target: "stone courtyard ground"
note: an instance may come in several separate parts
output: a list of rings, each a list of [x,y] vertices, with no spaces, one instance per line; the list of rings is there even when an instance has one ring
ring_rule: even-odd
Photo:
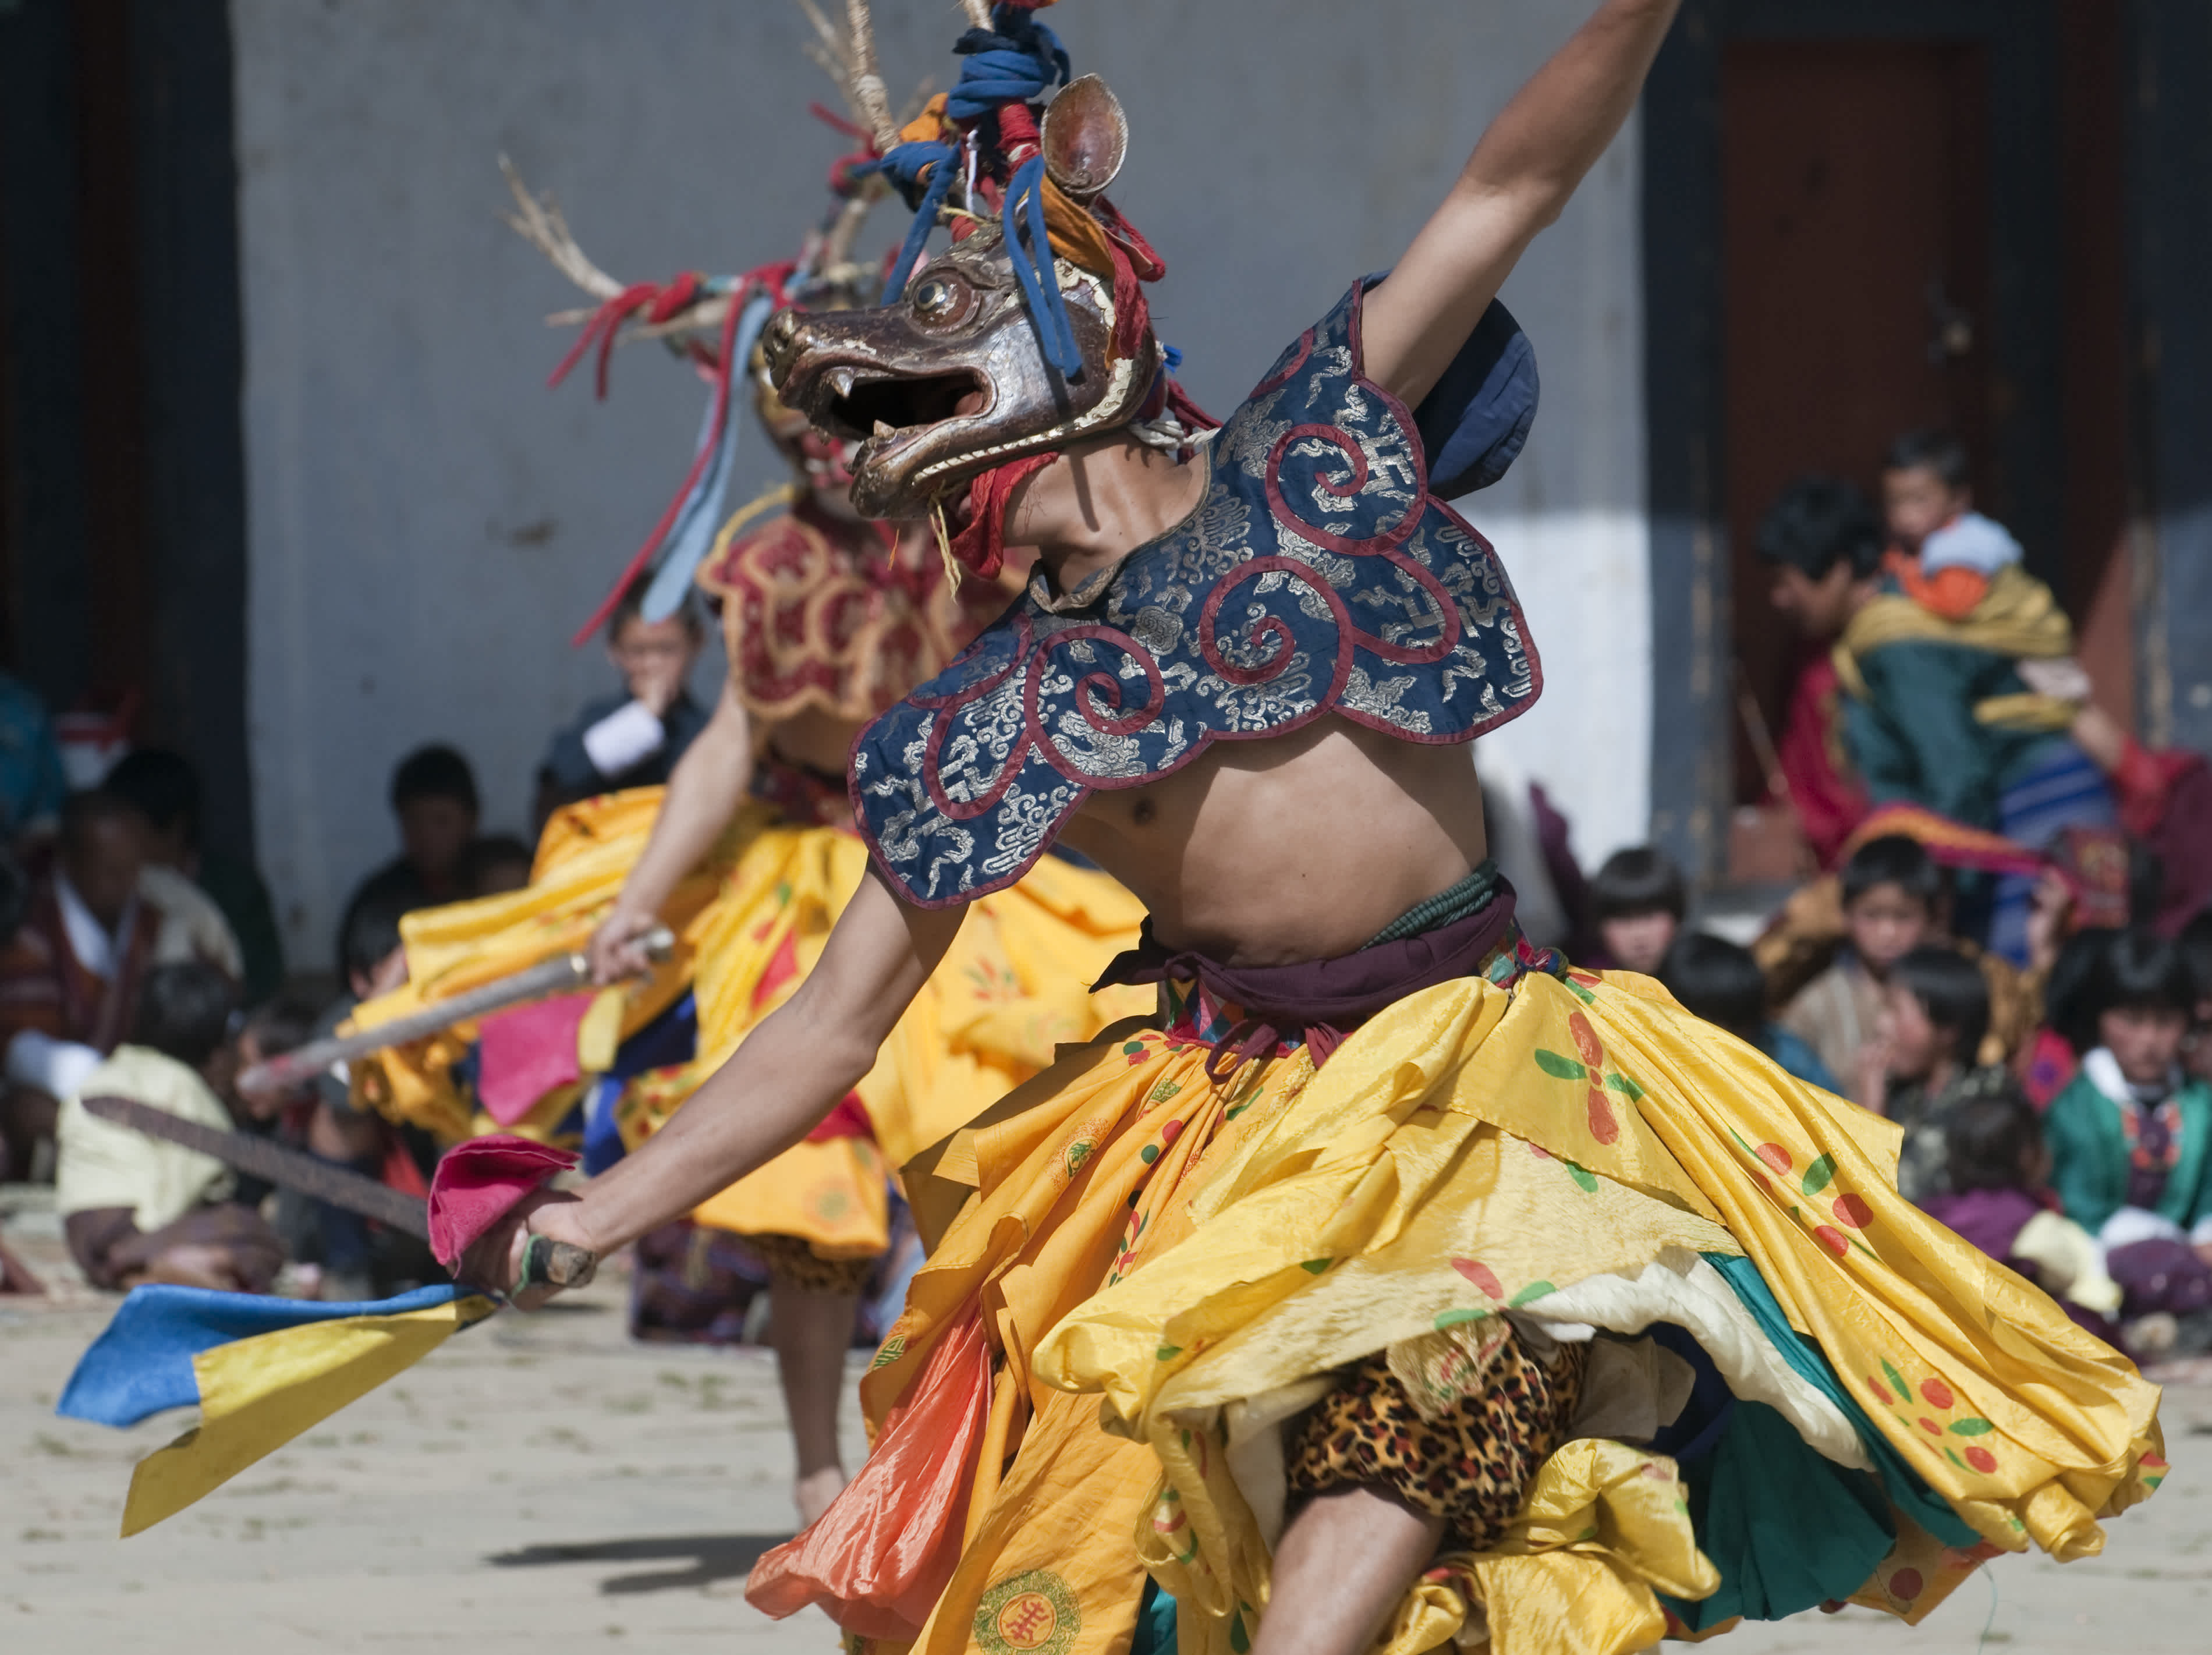
[[[49,1214],[33,1210],[8,1221],[5,1238],[59,1290],[50,1302],[0,1299],[0,1651],[9,1655],[236,1655],[237,1651],[451,1651],[467,1655],[636,1649],[833,1655],[836,1632],[817,1614],[772,1623],[743,1602],[744,1577],[753,1559],[790,1532],[789,1460],[771,1360],[763,1353],[632,1346],[623,1337],[620,1281],[605,1278],[576,1303],[532,1318],[500,1315],[165,1524],[125,1542],[114,1536],[131,1464],[190,1424],[178,1415],[122,1433],[54,1417],[52,1405],[77,1355],[104,1323],[114,1303],[70,1284]],[[2114,1523],[2104,1556],[2060,1569],[2039,1559],[2003,1558],[1913,1631],[1857,1609],[1737,1631],[1718,1646],[1734,1655],[1894,1650],[1921,1655],[2202,1652],[2212,1646],[2212,1384],[2170,1386],[2164,1415],[2174,1471],[2154,1501]]]

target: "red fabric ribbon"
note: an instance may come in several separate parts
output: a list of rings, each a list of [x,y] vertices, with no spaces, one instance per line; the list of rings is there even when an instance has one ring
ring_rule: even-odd
[[[979,475],[970,484],[971,521],[959,534],[950,538],[953,560],[981,579],[994,579],[1003,564],[1005,519],[1014,490],[1060,457],[1056,451],[1015,459]]]
[[[719,445],[730,413],[734,364],[732,358],[738,319],[747,302],[757,292],[767,291],[780,303],[787,302],[785,284],[798,267],[795,260],[762,266],[739,278],[730,292],[716,354],[709,375],[716,389],[714,411],[707,440],[701,445],[682,484],[648,535],[604,599],[572,638],[572,647],[580,647],[597,633],[661,545]],[[633,295],[645,294],[605,325],[601,341],[599,395],[605,396],[606,359],[623,317],[664,289],[641,283],[605,305],[553,376],[556,384],[573,365],[605,317]],[[699,278],[688,275],[668,285],[672,289],[689,280],[695,297]]]

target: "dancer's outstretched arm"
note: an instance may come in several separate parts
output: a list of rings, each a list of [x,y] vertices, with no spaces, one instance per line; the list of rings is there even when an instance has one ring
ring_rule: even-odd
[[[640,1149],[586,1186],[580,1196],[553,1196],[526,1205],[469,1251],[466,1278],[503,1290],[515,1281],[525,1230],[580,1245],[602,1256],[687,1211],[802,1140],[870,1071],[881,1045],[948,949],[965,914],[964,906],[929,910],[906,904],[872,870],[838,921],[819,960],[791,999],[753,1031],[728,1062]]]
[[[596,983],[605,985],[644,971],[649,964],[642,938],[659,923],[659,911],[680,882],[711,850],[745,798],[754,762],[752,721],[732,685],[726,682],[712,716],[675,765],[645,851],[629,875],[613,909],[591,940],[589,954]]]
[[[1631,113],[1680,0],[1607,0],[1584,26],[1526,83],[1486,130],[1453,189],[1382,285],[1363,306],[1363,344],[1366,374],[1410,406],[1418,403],[1437,383],[1534,237],[1553,221]]]

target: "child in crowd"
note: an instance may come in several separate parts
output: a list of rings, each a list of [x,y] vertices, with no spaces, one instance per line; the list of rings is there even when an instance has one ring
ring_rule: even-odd
[[[1990,1021],[1990,1003],[1986,978],[1976,963],[1948,946],[1922,945],[1893,961],[1885,975],[1875,1037],[1863,1051],[1853,1080],[1856,1100],[1876,1113],[1885,1114],[1902,1129],[1897,1187],[1900,1194],[1918,1204],[1948,1190],[1948,1129],[1958,1110],[1968,1103],[2012,1091],[2010,1074],[2000,1064],[1981,1065],[1975,1060]]]
[[[198,772],[182,754],[160,748],[136,748],[118,762],[101,788],[136,802],[149,825],[143,889],[149,876],[191,883],[217,908],[240,952],[246,1002],[258,1005],[277,992],[285,977],[283,943],[270,894],[252,861],[202,843],[203,789]],[[226,961],[203,949],[203,956],[221,965]],[[157,906],[168,906],[158,891],[151,893]]]
[[[522,890],[528,885],[534,858],[531,848],[520,838],[507,833],[482,836],[471,845],[462,862],[462,882],[469,897],[477,898]]]
[[[609,660],[623,678],[623,689],[589,703],[573,722],[556,733],[538,769],[535,820],[541,824],[556,807],[603,793],[667,782],[677,762],[708,721],[708,713],[690,693],[687,682],[704,645],[704,626],[697,604],[688,593],[675,613],[656,622],[645,619],[642,601],[653,577],[648,574],[630,585],[609,619],[606,637]]]
[[[428,1278],[427,1255],[412,1238],[373,1231],[361,1215],[288,1191],[280,1196],[276,1225],[295,1256],[310,1269],[309,1280],[324,1299],[349,1300],[384,1297],[380,1290]],[[406,982],[407,970],[398,921],[413,904],[388,891],[362,900],[349,916],[343,938],[346,994],[325,1008],[312,1030],[317,1038],[335,1032],[362,1001],[390,992]],[[316,1076],[297,1135],[301,1147],[319,1159],[366,1176],[391,1181],[396,1133],[378,1117],[353,1108],[347,1076],[336,1070]],[[420,1169],[426,1155],[408,1162]],[[408,1181],[410,1190],[420,1186],[420,1178]]]
[[[1784,1026],[1811,1045],[1830,1073],[1850,1080],[1860,1073],[1862,1054],[1873,1040],[1882,1007],[1882,986],[1893,963],[1937,934],[1944,888],[1942,872],[1918,842],[1899,835],[1871,839],[1846,861],[1838,880],[1848,941],[1831,964],[1789,1001],[1779,1019]]]
[[[95,1067],[62,1107],[58,1130],[57,1202],[72,1255],[90,1282],[111,1289],[156,1281],[252,1293],[267,1291],[284,1258],[277,1236],[239,1196],[236,1179],[229,1166],[209,1155],[97,1118],[83,1107],[85,1097],[115,1096],[138,1101],[193,1123],[227,1131],[251,1124],[253,1112],[231,1097],[238,1056],[231,1040],[234,1001],[229,978],[211,965],[193,961],[154,967],[146,976],[129,1039]]]
[[[1797,1079],[1835,1093],[1841,1090],[1835,1077],[1806,1042],[1768,1017],[1765,977],[1748,949],[1705,932],[1687,932],[1674,940],[1657,975],[1683,1007],[1751,1044]]]
[[[1590,909],[1600,938],[1600,969],[1620,969],[1650,975],[1657,973],[1680,927],[1686,910],[1686,886],[1680,870],[1666,852],[1650,845],[1619,850],[1606,861],[1589,884]]]
[[[2015,538],[1995,521],[1973,510],[1968,457],[1959,440],[1940,430],[1923,429],[1905,433],[1892,444],[1883,461],[1882,488],[1885,518],[1899,558],[1892,567],[1911,598],[1948,620],[1962,620],[1979,604],[1997,570],[2022,560],[2022,550]]]
[[[345,941],[355,912],[371,900],[397,899],[405,910],[464,898],[470,894],[461,881],[464,859],[477,834],[480,806],[474,776],[465,757],[450,746],[434,744],[413,751],[395,769],[389,797],[401,834],[402,853],[364,879],[351,896],[339,928],[339,979],[346,979]]]
[[[1948,1191],[1929,1196],[1919,1203],[1932,1216],[1990,1256],[2043,1287],[2089,1330],[2110,1340],[2113,1331],[2106,1318],[2119,1313],[2124,1293],[2106,1271],[2102,1249],[2088,1232],[2056,1209],[2057,1198],[2047,1187],[2053,1159],[2034,1110],[2016,1093],[2001,1092],[1960,1104],[1945,1131]]]
[[[2126,1293],[2125,1311],[2131,1319],[2160,1312],[2181,1318],[2183,1336],[2191,1348],[2212,1348],[2212,1087],[2183,1070],[2179,1058],[2200,993],[2179,948],[2146,928],[2114,934],[2096,961],[2077,1002],[2078,1040],[2094,1039],[2083,1056],[2081,1074],[2053,1101],[2045,1123],[2056,1162],[2055,1186],[2068,1216],[2094,1233],[2106,1250],[2107,1268]]]
[[[2176,945],[2185,958],[2196,995],[2191,1029],[2183,1044],[2182,1062],[2191,1074],[2200,1080],[2212,1081],[2212,910],[2203,910],[2191,919],[2176,939]]]

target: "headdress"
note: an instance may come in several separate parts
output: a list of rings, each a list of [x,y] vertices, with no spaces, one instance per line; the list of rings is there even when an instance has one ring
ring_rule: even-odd
[[[907,517],[937,509],[958,489],[970,489],[975,519],[951,551],[978,574],[996,572],[1004,509],[1014,486],[1072,441],[1128,427],[1164,448],[1186,446],[1194,430],[1213,425],[1167,376],[1174,358],[1155,339],[1142,285],[1164,274],[1163,261],[1103,195],[1126,156],[1128,125],[1117,99],[1095,76],[1072,80],[1066,52],[1032,13],[1048,0],[966,1],[973,24],[954,46],[963,63],[958,84],[902,129],[895,129],[882,99],[864,0],[848,0],[853,40],[866,54],[855,87],[873,85],[868,116],[881,167],[918,212],[886,283],[883,307],[830,318],[779,317],[763,338],[763,352],[782,395],[823,429],[855,442],[853,503],[868,515]],[[914,271],[928,236],[942,222],[951,228],[952,248]]]
[[[777,400],[757,348],[769,318],[787,307],[831,310],[875,304],[882,290],[881,267],[854,260],[853,246],[870,208],[889,192],[869,148],[838,158],[830,173],[830,206],[805,237],[798,257],[726,277],[686,271],[665,283],[623,283],[584,255],[551,196],[533,196],[504,155],[500,160],[519,209],[507,221],[598,303],[586,310],[558,313],[549,320],[583,329],[550,379],[556,386],[595,350],[595,392],[605,399],[613,347],[619,342],[660,338],[693,363],[710,390],[695,455],[679,490],[573,642],[581,643],[595,633],[637,580],[651,574],[641,611],[647,621],[665,618],[679,607],[724,519],[739,427],[732,407],[750,375],[761,423],[796,466],[845,466],[844,445],[813,443],[808,455],[799,453],[802,420]],[[860,61],[873,53],[835,30],[811,0],[798,0],[817,36],[806,49],[847,92],[854,120],[813,104],[811,113],[849,137],[865,141],[869,109],[854,93]]]

